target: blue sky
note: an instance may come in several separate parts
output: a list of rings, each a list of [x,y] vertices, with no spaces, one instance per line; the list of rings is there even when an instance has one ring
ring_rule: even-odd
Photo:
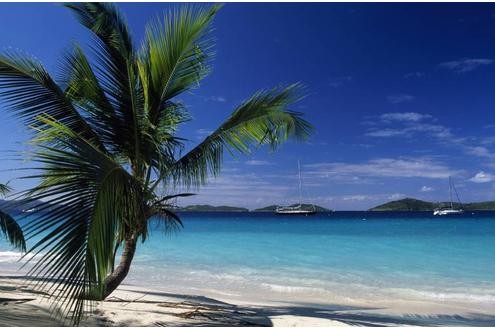
[[[274,203],[289,203],[297,201],[297,159],[302,162],[305,200],[336,209],[364,209],[383,202],[408,196],[429,200],[444,200],[448,198],[448,176],[452,175],[463,201],[494,200],[495,193],[495,4],[384,4],[237,4],[231,3],[222,8],[215,21],[216,54],[213,73],[203,81],[200,88],[180,97],[188,106],[195,120],[181,127],[180,135],[189,139],[191,146],[212,130],[243,100],[259,89],[297,82],[305,84],[307,97],[293,107],[315,125],[317,132],[307,144],[289,142],[274,154],[262,148],[249,157],[226,157],[223,174],[184,203],[200,203],[238,205],[253,208]],[[2,4],[0,8],[0,49],[18,48],[38,58],[55,75],[59,56],[74,40],[86,46],[90,40],[89,35],[64,8],[57,4]],[[6,181],[26,174],[11,168],[27,167],[30,163],[10,160],[10,151],[28,150],[26,128],[5,113],[0,102],[0,154],[4,154],[0,166],[0,181]],[[118,4],[126,16],[135,39],[141,39],[145,22],[172,6],[168,4]],[[29,186],[29,182],[15,179],[10,184],[18,190]]]

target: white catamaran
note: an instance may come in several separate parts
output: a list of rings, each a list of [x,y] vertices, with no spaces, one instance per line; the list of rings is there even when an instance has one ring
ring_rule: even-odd
[[[450,207],[439,208],[434,210],[433,215],[447,215],[460,214],[464,212],[462,208],[462,204],[459,197],[456,189],[455,186],[452,181],[451,177],[449,177],[449,187],[450,203]],[[454,208],[453,197],[453,190],[455,194],[456,195],[459,206],[460,207],[456,209]]]
[[[316,209],[314,205],[313,204],[311,208],[303,208],[302,199],[302,181],[301,174],[300,163],[298,160],[298,167],[299,189],[299,204],[295,206],[278,206],[275,211],[277,214],[292,215],[311,215],[316,213]]]

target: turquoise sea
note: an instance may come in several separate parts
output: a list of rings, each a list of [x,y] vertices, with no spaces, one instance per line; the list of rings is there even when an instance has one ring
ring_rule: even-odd
[[[217,296],[265,301],[302,301],[314,303],[333,303],[371,302],[387,300],[422,301],[460,303],[477,308],[495,308],[495,212],[476,212],[454,217],[434,217],[429,213],[403,213],[336,212],[305,217],[279,216],[268,213],[182,213],[184,228],[177,233],[165,234],[161,225],[155,225],[149,240],[139,246],[136,258],[126,283],[151,287],[168,292]],[[16,255],[3,240],[0,244],[0,271],[14,271]]]

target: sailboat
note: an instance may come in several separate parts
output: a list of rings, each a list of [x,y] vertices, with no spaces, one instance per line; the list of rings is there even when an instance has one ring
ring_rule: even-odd
[[[452,181],[451,177],[449,177],[449,187],[450,203],[450,207],[444,208],[439,208],[434,210],[433,215],[447,215],[460,214],[464,212],[462,208],[461,207],[462,205],[460,200],[456,189],[455,186]],[[459,205],[459,209],[455,209],[453,204],[453,190],[456,196]]]
[[[316,213],[316,209],[314,205],[312,205],[312,208],[303,208],[302,203],[302,181],[301,174],[300,163],[298,160],[298,167],[299,189],[299,204],[295,206],[278,206],[275,211],[277,213],[275,214],[293,215],[311,215]]]

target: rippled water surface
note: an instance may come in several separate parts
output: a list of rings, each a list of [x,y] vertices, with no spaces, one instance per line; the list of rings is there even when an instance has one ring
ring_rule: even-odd
[[[184,228],[176,234],[165,234],[162,226],[156,225],[146,244],[141,244],[127,283],[152,286],[165,291],[188,293],[210,293],[235,297],[247,297],[270,300],[293,300],[302,299],[318,302],[335,302],[359,300],[399,299],[412,300],[459,301],[495,305],[495,213],[467,213],[460,217],[433,217],[428,213],[394,213],[337,212],[306,217],[286,217],[269,214],[195,213],[182,213]],[[0,265],[5,270],[14,268],[16,256],[4,242],[0,242]]]

